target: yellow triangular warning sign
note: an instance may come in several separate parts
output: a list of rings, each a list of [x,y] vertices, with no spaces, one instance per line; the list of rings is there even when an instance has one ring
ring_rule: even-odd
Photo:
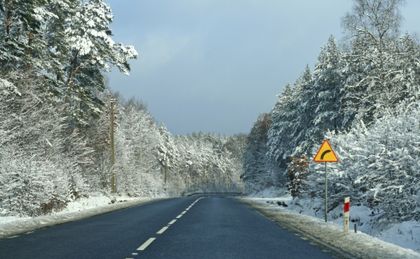
[[[338,158],[332,148],[328,140],[324,140],[321,146],[318,151],[313,160],[316,162],[338,162]]]

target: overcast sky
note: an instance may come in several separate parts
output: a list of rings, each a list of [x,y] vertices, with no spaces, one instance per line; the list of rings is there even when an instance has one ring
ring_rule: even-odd
[[[145,102],[153,116],[175,134],[182,134],[200,131],[226,134],[247,133],[259,114],[270,111],[285,84],[294,82],[302,72],[306,64],[314,65],[320,50],[332,33],[337,39],[342,38],[341,17],[351,9],[352,1],[347,0],[141,0],[108,0],[115,17],[112,26],[116,41],[134,45],[139,53],[139,59],[131,62],[132,71],[129,77],[114,71],[109,76],[111,88],[118,91],[126,98],[135,97]],[[404,18],[403,31],[420,33],[420,0],[407,0],[403,12]]]

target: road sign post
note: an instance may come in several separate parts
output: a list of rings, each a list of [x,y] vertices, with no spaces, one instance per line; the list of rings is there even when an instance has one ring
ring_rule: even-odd
[[[325,178],[325,210],[324,217],[326,223],[327,221],[327,216],[328,200],[328,193],[327,176],[327,164],[328,163],[324,162],[325,166],[325,173],[324,171]]]
[[[350,218],[349,214],[350,210],[350,197],[346,197],[344,200],[343,218],[344,220],[344,233],[348,233],[349,231],[349,222]]]
[[[324,163],[325,165],[325,209],[324,216],[325,222],[327,222],[328,204],[328,200],[327,169],[327,163],[330,162],[338,162],[338,158],[332,148],[328,140],[324,140],[321,146],[315,156],[313,160],[318,163]]]

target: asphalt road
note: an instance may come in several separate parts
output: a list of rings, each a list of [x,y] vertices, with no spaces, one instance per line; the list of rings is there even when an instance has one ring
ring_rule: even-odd
[[[189,197],[166,200],[147,204],[52,227],[41,229],[29,234],[24,234],[14,238],[0,239],[0,258],[10,258],[14,259],[25,258],[70,258],[74,259],[91,258],[114,258],[118,259],[129,258],[168,258],[175,259],[238,258],[242,259],[251,258],[263,259],[276,258],[332,258],[331,254],[324,252],[320,248],[284,229],[252,209],[232,198],[219,196],[193,196]]]

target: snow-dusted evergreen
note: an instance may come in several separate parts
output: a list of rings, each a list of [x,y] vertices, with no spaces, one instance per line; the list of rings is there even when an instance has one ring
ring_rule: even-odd
[[[308,67],[293,86],[285,86],[270,114],[271,122],[268,129],[266,141],[248,141],[245,159],[245,185],[255,184],[255,179],[265,179],[259,186],[270,185],[273,178],[262,178],[261,175],[267,176],[276,171],[275,182],[278,189],[288,188],[295,200],[296,206],[300,204],[313,204],[314,215],[322,216],[323,205],[319,201],[324,196],[324,181],[323,168],[311,161],[323,139],[328,137],[339,155],[340,163],[329,165],[329,211],[336,210],[345,196],[350,196],[353,204],[370,211],[372,221],[368,225],[382,231],[387,224],[413,220],[419,222],[420,194],[419,174],[420,156],[420,113],[420,46],[415,37],[408,34],[402,35],[398,31],[401,18],[399,11],[402,1],[396,0],[354,0],[354,9],[343,18],[343,27],[348,33],[340,49],[334,38],[330,37],[326,45],[322,48],[312,73]],[[260,118],[254,125],[249,138],[255,135],[255,129],[261,127]],[[261,167],[266,164],[276,165],[274,169]],[[258,161],[253,154],[259,153]],[[265,150],[265,155],[258,151]]]
[[[163,184],[160,172],[160,164],[157,158],[157,149],[160,144],[160,140],[161,136],[158,127],[142,103],[131,100],[125,105],[120,108],[117,117],[118,126],[116,132],[116,165],[115,170],[117,173],[117,182],[118,190],[133,196],[154,196],[163,193]]]
[[[211,135],[194,135],[187,137],[175,137],[162,125],[157,124],[144,105],[135,100],[125,101],[116,94],[111,93],[107,88],[104,74],[114,67],[127,74],[130,70],[129,60],[138,57],[135,48],[114,41],[110,27],[113,17],[111,10],[104,0],[48,0],[42,1],[0,0],[0,115],[2,119],[0,126],[0,216],[35,216],[63,209],[69,202],[99,193],[111,195],[111,176],[115,173],[117,195],[149,197],[175,195],[201,190],[237,190],[241,188],[239,177],[242,166],[243,137],[223,137]],[[111,160],[111,126],[110,121],[111,101],[115,102],[114,119],[115,165]]]
[[[388,113],[376,121],[372,126],[368,127],[362,122],[359,123],[348,132],[328,135],[340,156],[341,162],[332,166],[334,174],[333,183],[340,184],[344,190],[339,191],[335,188],[331,188],[338,197],[350,192],[355,203],[371,208],[375,214],[379,214],[381,221],[387,221],[396,222],[414,219],[420,221],[420,162],[419,158],[420,150],[420,101],[412,103],[403,102],[398,109],[397,113]]]
[[[271,114],[262,114],[258,118],[250,132],[247,139],[247,144],[244,156],[244,171],[241,179],[246,183],[245,189],[249,192],[259,191],[274,185],[279,180],[275,178],[275,174],[272,170],[274,167],[270,161],[266,159],[266,154],[268,150],[267,139],[268,141],[268,131],[271,125]]]
[[[242,171],[242,156],[244,147],[245,137],[240,135],[228,137],[217,136],[212,134],[195,133],[187,136],[176,136],[175,142],[179,150],[179,154],[176,171],[174,176],[178,178],[175,182],[183,185],[183,189],[188,192],[213,191],[242,191],[242,186],[239,178]]]

